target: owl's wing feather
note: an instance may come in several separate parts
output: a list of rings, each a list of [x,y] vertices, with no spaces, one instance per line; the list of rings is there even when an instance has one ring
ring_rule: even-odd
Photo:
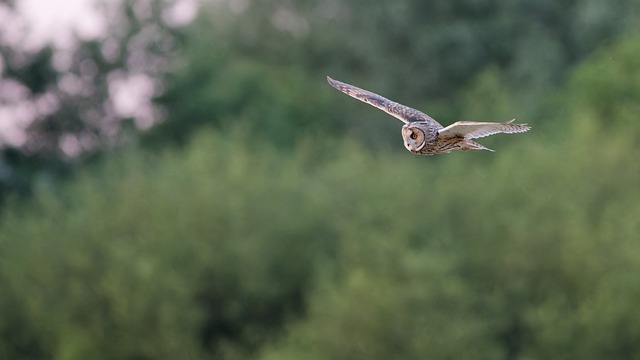
[[[348,95],[373,106],[399,119],[405,123],[420,121],[425,122],[433,122],[437,124],[441,127],[434,119],[419,111],[409,107],[400,104],[374,93],[333,79],[327,76],[327,80],[330,85],[340,91]]]
[[[528,131],[531,128],[526,124],[513,124],[514,119],[513,119],[509,121],[501,123],[493,122],[476,122],[460,121],[452,124],[438,131],[439,136],[444,137],[461,137],[467,139],[471,139],[480,138],[500,133],[520,133]]]

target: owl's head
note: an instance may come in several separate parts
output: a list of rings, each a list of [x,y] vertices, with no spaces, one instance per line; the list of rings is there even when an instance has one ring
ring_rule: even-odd
[[[425,131],[421,128],[411,123],[403,125],[402,134],[404,142],[406,149],[412,152],[417,152],[421,150],[425,146],[426,142],[426,135]]]

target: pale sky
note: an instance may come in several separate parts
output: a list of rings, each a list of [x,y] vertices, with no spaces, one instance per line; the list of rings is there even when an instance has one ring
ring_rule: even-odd
[[[83,39],[89,39],[101,37],[108,31],[109,24],[105,18],[104,9],[118,8],[124,0],[18,0],[16,4],[18,13],[30,24],[25,46],[38,48],[48,41],[62,47],[68,46],[72,41],[74,33]],[[178,26],[190,22],[198,11],[198,0],[175,0],[166,2],[174,4],[164,13],[164,20],[171,25]],[[136,4],[142,4],[136,8],[144,8],[149,0],[138,0]],[[11,19],[2,19],[8,21],[7,27],[11,26]],[[19,31],[24,31],[23,26],[18,26]]]
[[[0,6],[0,41],[32,52],[48,44],[52,44],[64,54],[64,50],[74,49],[76,36],[83,40],[97,39],[105,35],[109,30],[109,16],[114,16],[115,11],[124,0],[16,0],[16,14]],[[55,109],[56,101],[46,94],[32,102],[26,102],[19,94],[25,91],[18,83],[4,81],[0,86],[0,140],[0,148],[4,143],[19,147],[26,139],[24,130],[37,115],[38,111],[49,108]],[[141,74],[133,74],[129,76],[115,76],[109,86],[109,90],[115,110],[119,115],[126,117],[134,117],[140,127],[148,127],[152,124],[150,100],[155,95],[152,80]],[[163,19],[168,25],[177,26],[189,23],[195,16],[198,10],[198,0],[175,0],[167,2],[172,4],[163,15]],[[135,11],[143,16],[148,8],[149,0],[137,0]],[[61,85],[73,86],[73,79],[68,78]],[[0,75],[3,70],[2,58],[0,56]]]
[[[61,47],[66,47],[72,45],[73,33],[84,39],[98,38],[107,31],[106,20],[91,2],[86,0],[18,0],[16,5],[18,12],[22,14],[31,27],[26,39],[26,47],[40,47],[47,42],[52,42]]]

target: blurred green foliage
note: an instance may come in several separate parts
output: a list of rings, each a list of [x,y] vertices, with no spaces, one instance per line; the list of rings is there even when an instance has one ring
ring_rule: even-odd
[[[635,102],[620,100],[616,122],[609,125],[603,140],[597,115],[607,100],[585,102],[584,84],[609,84],[603,93],[623,91],[640,80],[634,72],[619,76],[620,82],[610,82],[593,74],[615,55],[620,63],[634,62],[638,55],[637,36],[600,52],[578,69],[561,97],[571,104],[583,102],[582,108],[568,107],[558,119],[561,132],[543,137],[544,127],[512,141],[499,153],[460,153],[441,158],[414,157],[404,153],[374,152],[350,140],[328,141],[307,137],[288,151],[258,139],[248,141],[245,127],[223,133],[205,130],[182,151],[124,151],[61,188],[40,190],[32,203],[11,206],[0,226],[0,286],[2,313],[0,353],[4,358],[30,358],[34,351],[44,358],[201,358],[210,354],[229,359],[256,358],[380,359],[397,358],[633,358],[639,356],[640,315],[635,300],[640,293],[637,277],[640,272],[639,216],[640,150],[634,132],[627,129]],[[597,73],[607,77],[627,70],[623,68]]]
[[[357,106],[327,105],[326,94],[331,90],[318,86],[326,75],[375,91],[393,99],[428,111],[436,119],[477,118],[481,116],[504,118],[520,117],[546,120],[545,106],[550,90],[563,84],[569,69],[599,47],[629,31],[637,23],[640,3],[634,0],[623,0],[604,6],[597,0],[570,1],[506,0],[476,1],[434,1],[408,0],[375,4],[358,0],[321,2],[304,0],[293,3],[286,1],[252,1],[250,6],[242,7],[243,1],[213,3],[204,8],[198,20],[186,32],[182,46],[185,62],[168,73],[167,91],[156,101],[170,112],[163,124],[153,130],[152,142],[163,144],[167,139],[182,142],[204,122],[225,126],[239,121],[257,125],[276,144],[291,144],[294,137],[305,131],[323,131],[341,135],[348,129],[360,140],[389,141],[394,124],[381,121],[382,125],[364,130],[352,121],[353,117],[386,118],[384,113],[374,113]],[[499,79],[494,90],[509,94],[509,107],[497,106],[488,89],[476,89],[484,98],[466,96],[481,81],[486,81],[486,72]],[[468,101],[482,102],[493,111],[477,114],[466,110]]]
[[[77,172],[67,184],[38,182],[32,200],[11,200],[0,217],[0,358],[16,359],[301,359],[547,359],[640,358],[640,310],[635,302],[640,294],[640,186],[640,147],[636,117],[640,100],[640,35],[629,33],[608,44],[599,41],[623,30],[624,21],[615,24],[604,20],[636,5],[625,1],[599,10],[597,2],[434,2],[428,6],[409,1],[372,8],[368,20],[343,9],[332,18],[336,26],[317,36],[294,27],[291,34],[268,29],[279,20],[255,14],[291,8],[277,2],[258,2],[241,14],[255,20],[234,23],[225,11],[209,15],[219,20],[210,39],[204,17],[184,34],[184,65],[167,77],[167,90],[156,102],[167,111],[164,123],[141,136],[141,145],[120,150]],[[384,58],[392,46],[432,49],[425,34],[395,20],[382,27],[387,40],[357,41],[383,16],[411,19],[422,5],[441,23],[425,29],[473,37],[493,28],[484,22],[486,7],[498,11],[505,23],[516,10],[542,16],[549,38],[531,36],[532,41],[552,41],[564,60],[542,64],[520,53],[501,62],[498,55],[468,55],[475,64],[466,75],[451,74],[439,67],[454,66],[448,56],[435,68],[452,86],[438,87],[412,74],[429,62]],[[431,157],[416,157],[402,150],[397,121],[338,93],[324,83],[324,73],[336,71],[364,87],[397,91],[396,100],[409,99],[470,120],[530,114],[534,129],[526,134],[482,139],[498,153],[473,152]],[[296,11],[322,13],[313,1],[300,1]],[[450,26],[476,29],[459,33],[445,24],[448,16],[459,20]],[[519,33],[498,21],[505,35],[517,38]],[[534,93],[516,88],[540,82]],[[442,89],[441,98],[417,100]],[[308,18],[309,29],[313,29],[322,16]],[[359,31],[348,38],[342,30],[351,26]],[[526,67],[530,82],[515,75]],[[366,5],[354,0],[351,11]],[[392,32],[392,23],[408,27]],[[537,56],[557,56],[544,50]],[[564,24],[567,13],[577,15]]]

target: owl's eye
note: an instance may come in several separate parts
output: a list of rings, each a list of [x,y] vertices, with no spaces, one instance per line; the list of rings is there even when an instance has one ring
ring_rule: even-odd
[[[418,135],[416,133],[412,133],[410,136],[410,138],[415,140],[416,138],[417,140]]]

